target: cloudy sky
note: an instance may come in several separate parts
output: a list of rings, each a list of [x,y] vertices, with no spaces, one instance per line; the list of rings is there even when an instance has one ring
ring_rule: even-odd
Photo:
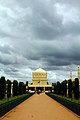
[[[77,66],[80,65],[80,0],[27,0],[0,0],[0,76],[5,76],[7,80],[8,79],[14,80],[15,79],[26,82],[25,81],[27,80],[31,82],[32,72],[33,71],[35,70],[40,66],[48,72],[48,76],[49,82],[63,81],[65,79],[69,79],[69,72],[71,68],[73,71],[73,77],[77,77]]]

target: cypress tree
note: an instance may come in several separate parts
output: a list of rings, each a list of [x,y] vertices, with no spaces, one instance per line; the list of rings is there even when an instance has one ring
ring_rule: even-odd
[[[77,99],[78,101],[79,97],[79,82],[78,78],[75,78],[75,82],[74,91],[74,95],[75,99]]]
[[[72,98],[72,80],[70,80],[72,79],[68,80],[68,97],[71,98]]]
[[[64,80],[64,96],[67,96],[67,80]]]
[[[28,86],[28,81],[26,81],[26,86]]]
[[[11,97],[11,81],[9,80],[7,80],[7,96],[8,98]]]
[[[59,81],[57,83],[57,94],[60,95],[61,93],[61,85]]]
[[[28,81],[26,81],[26,88],[28,91]]]
[[[23,94],[26,94],[26,85],[24,83],[23,88]]]
[[[67,80],[64,80],[61,84],[61,95],[63,96],[67,96]]]
[[[64,82],[61,82],[61,95],[64,96]]]
[[[57,86],[58,85],[54,84],[54,94],[57,94]]]
[[[22,95],[23,93],[23,89],[24,85],[23,87],[24,83],[23,82],[19,82],[19,95]]]
[[[13,83],[13,97],[18,95],[18,84],[17,80],[14,80]]]
[[[6,84],[5,77],[3,75],[0,80],[0,100],[1,100],[5,97],[6,89]]]

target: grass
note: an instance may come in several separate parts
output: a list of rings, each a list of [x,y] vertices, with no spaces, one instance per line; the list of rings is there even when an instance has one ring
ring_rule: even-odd
[[[69,109],[79,115],[80,115],[80,98],[79,100],[75,100],[74,97],[74,95],[72,99],[68,97],[63,96],[51,93],[48,93],[46,94],[55,100]]]
[[[71,98],[59,95],[51,93],[52,94],[61,98],[63,98],[72,102],[74,102],[78,104],[80,104],[80,99],[78,100],[74,99],[74,96]]]
[[[1,100],[0,99],[0,104],[2,104],[15,99],[26,95],[28,94],[22,94],[24,95],[19,95],[14,97],[12,96],[9,98],[5,98]]]

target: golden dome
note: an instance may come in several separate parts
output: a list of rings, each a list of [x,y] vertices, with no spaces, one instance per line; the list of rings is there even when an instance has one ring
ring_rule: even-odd
[[[41,68],[39,68],[33,72],[42,73],[46,73],[46,71]]]

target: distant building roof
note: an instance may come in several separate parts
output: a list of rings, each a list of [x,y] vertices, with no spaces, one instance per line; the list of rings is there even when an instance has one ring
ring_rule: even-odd
[[[41,68],[38,68],[38,69],[33,72],[43,73],[46,73],[46,71]]]

